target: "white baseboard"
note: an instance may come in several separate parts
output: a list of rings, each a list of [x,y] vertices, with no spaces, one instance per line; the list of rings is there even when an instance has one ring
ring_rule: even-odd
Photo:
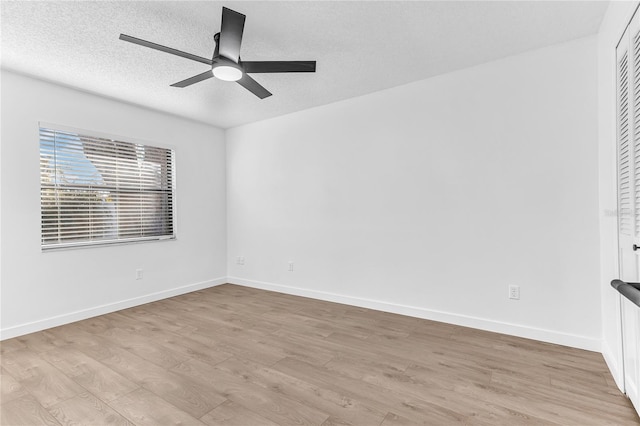
[[[602,354],[605,361],[616,384],[622,393],[624,393],[624,383],[623,372],[620,360],[615,357],[611,348],[605,340],[603,340],[602,345]]]
[[[228,277],[228,283],[288,294],[344,304],[415,317],[505,334],[597,352],[601,352],[601,340],[585,336],[571,334],[521,325],[502,322],[454,313],[440,311],[419,307],[396,304],[375,300],[289,286],[259,281],[249,280],[237,277]]]
[[[403,305],[363,298],[338,294],[234,277],[224,277],[210,280],[103,305],[36,321],[11,327],[0,329],[0,340],[3,340],[93,317],[155,301],[227,283],[333,302],[404,315],[506,334],[593,351],[602,352],[615,380],[618,385],[620,376],[618,366],[608,347],[599,340],[583,336],[496,321],[454,313],[440,311],[419,307]]]
[[[142,296],[77,311],[7,328],[0,329],[0,340],[3,340],[31,333],[85,319],[144,304],[195,291],[224,284],[228,281],[225,277],[215,279],[196,283],[180,287],[149,294]]]

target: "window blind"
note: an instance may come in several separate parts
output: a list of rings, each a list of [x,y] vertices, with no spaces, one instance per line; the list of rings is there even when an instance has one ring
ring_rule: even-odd
[[[91,136],[83,134],[47,128],[40,126],[41,220],[41,244],[43,249],[88,245],[174,238],[174,152],[170,149]]]

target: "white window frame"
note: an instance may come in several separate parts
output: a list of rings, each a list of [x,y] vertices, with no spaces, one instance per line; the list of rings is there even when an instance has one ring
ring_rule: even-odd
[[[175,146],[128,137],[91,130],[82,129],[73,127],[45,122],[38,122],[38,147],[39,157],[41,160],[41,150],[40,129],[44,128],[56,131],[78,134],[87,137],[107,140],[138,145],[143,145],[155,148],[165,149],[171,151],[171,204],[172,234],[152,236],[143,236],[120,238],[91,240],[66,242],[51,244],[44,244],[43,235],[42,197],[40,204],[41,208],[40,221],[40,232],[41,250],[44,252],[68,249],[99,247],[118,245],[125,245],[156,241],[173,241],[177,239],[177,191],[176,168],[176,151]],[[40,188],[42,192],[42,172],[39,166]]]

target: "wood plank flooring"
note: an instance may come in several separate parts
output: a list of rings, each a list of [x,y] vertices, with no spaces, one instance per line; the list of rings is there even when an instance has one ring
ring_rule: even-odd
[[[639,425],[640,420],[627,399],[617,390],[600,354],[430,321],[232,285],[224,285],[0,342],[0,423],[4,425],[238,425],[450,425]]]

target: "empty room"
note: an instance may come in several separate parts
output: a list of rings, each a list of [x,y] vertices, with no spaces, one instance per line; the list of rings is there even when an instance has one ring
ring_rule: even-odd
[[[491,425],[640,425],[640,14],[635,1],[11,1],[0,1],[0,422],[3,426],[60,425]]]

